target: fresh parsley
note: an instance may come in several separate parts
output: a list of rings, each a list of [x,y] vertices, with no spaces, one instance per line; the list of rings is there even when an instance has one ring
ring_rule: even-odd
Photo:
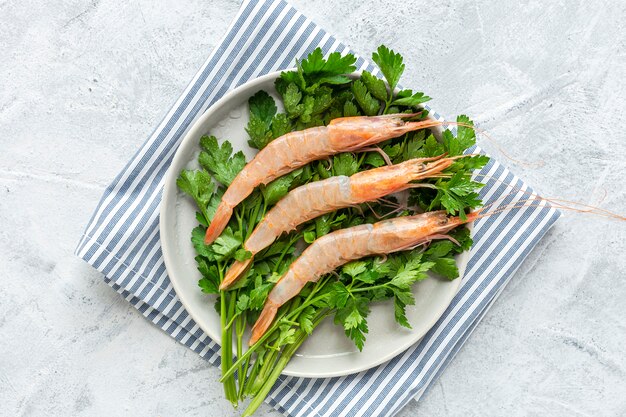
[[[440,240],[415,250],[388,254],[385,258],[371,257],[347,263],[336,271],[306,285],[300,294],[279,309],[275,320],[263,340],[245,353],[242,348],[246,326],[256,321],[272,289],[306,245],[335,230],[379,221],[382,216],[414,214],[415,210],[445,210],[452,215],[465,216],[468,211],[480,205],[478,191],[481,185],[472,179],[472,171],[486,165],[490,159],[483,155],[459,158],[437,178],[425,181],[427,186],[410,190],[408,204],[404,207],[391,195],[382,202],[345,208],[318,217],[279,238],[271,245],[256,255],[242,278],[225,293],[217,290],[231,262],[249,260],[252,254],[243,248],[243,243],[266,212],[292,189],[306,183],[339,175],[349,176],[361,171],[382,166],[386,163],[381,153],[370,151],[337,154],[327,160],[313,162],[257,189],[234,210],[234,214],[223,234],[211,245],[204,245],[204,235],[224,192],[246,163],[243,152],[234,152],[230,143],[207,134],[200,139],[199,169],[182,171],[177,181],[178,187],[192,198],[198,208],[197,218],[199,225],[193,230],[191,240],[197,254],[196,261],[200,277],[198,285],[202,292],[218,296],[215,306],[221,318],[223,380],[227,398],[236,404],[246,396],[253,397],[246,412],[250,414],[261,402],[281,371],[300,345],[328,315],[361,350],[369,333],[368,322],[371,303],[387,300],[392,301],[393,315],[398,326],[411,328],[406,308],[415,303],[414,286],[432,273],[451,280],[459,276],[455,255],[471,247],[471,239],[468,230],[462,227],[450,233],[454,241]],[[296,62],[296,70],[283,72],[274,84],[281,106],[276,101],[274,92],[257,91],[248,101],[249,119],[246,130],[251,148],[262,149],[275,139],[289,132],[327,124],[339,117],[396,113],[416,113],[415,120],[428,115],[421,105],[431,99],[422,92],[405,89],[395,93],[406,67],[402,55],[382,45],[372,56],[385,81],[365,70],[356,80],[351,74],[355,69],[356,57],[337,53],[325,54],[319,47],[302,60]],[[428,130],[412,132],[378,145],[393,163],[442,155],[461,156],[476,144],[472,120],[463,115],[457,118],[456,133],[445,129],[440,138]],[[234,373],[244,375],[236,383]]]

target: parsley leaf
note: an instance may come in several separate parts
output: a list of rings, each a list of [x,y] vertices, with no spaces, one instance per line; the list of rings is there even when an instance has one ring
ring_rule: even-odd
[[[380,276],[381,275],[377,272],[369,269],[357,275],[353,278],[355,281],[359,281],[363,282],[367,284],[373,284]]]
[[[444,131],[443,138],[443,144],[446,151],[450,156],[454,156],[461,155],[468,148],[476,144],[475,132],[473,128],[462,126],[457,127],[457,134],[456,138],[449,130]],[[465,115],[461,115],[457,117],[457,122],[472,126],[473,126],[473,122]]]
[[[260,90],[248,100],[249,109],[251,117],[260,120],[268,127],[277,111],[277,108],[274,100],[267,92]]]
[[[204,244],[204,239],[206,232],[206,228],[202,226],[198,226],[192,230],[192,235],[191,240],[195,250],[201,256],[206,258],[210,260],[215,260],[216,256],[215,252],[212,250],[211,245]]]
[[[359,164],[355,156],[351,153],[345,152],[346,153],[341,153],[333,157],[333,169],[334,175],[341,176],[339,175],[350,176],[354,174],[358,171]]]
[[[407,318],[406,313],[406,306],[398,297],[394,297],[394,315],[396,322],[402,326],[407,328],[412,330],[412,328]]]
[[[478,207],[481,203],[479,196],[474,190],[481,188],[484,184],[472,181],[467,173],[459,171],[449,180],[438,180],[436,186],[438,191],[437,195],[431,204],[433,208],[440,203],[450,215],[458,212],[461,219],[466,218],[465,209]]]
[[[366,165],[368,165],[375,168],[383,166],[386,162],[380,154],[376,152],[368,152],[363,162]]]
[[[313,330],[313,323],[312,321],[316,311],[314,307],[308,306],[301,312],[298,318],[298,323],[300,324],[300,328],[307,334],[310,335]]]
[[[467,250],[471,245],[471,240],[468,229],[463,228],[453,234],[453,237],[458,237],[462,248],[458,248],[455,244],[447,240],[438,241],[431,244],[429,248],[425,251],[424,255],[433,265],[431,269],[434,273],[441,275],[451,280],[457,278],[459,274],[458,268],[452,255],[459,252],[461,250]]]
[[[403,304],[407,305],[411,305],[415,303],[415,299],[413,294],[410,289],[406,288],[403,288],[389,287],[392,291],[395,297],[400,300]]]
[[[291,344],[295,342],[295,329],[290,326],[292,325],[283,325],[279,326],[280,332],[276,343],[278,347],[285,345]]]
[[[303,90],[306,88],[307,83],[305,79],[304,74],[300,60],[296,59],[295,61],[296,67],[296,71],[281,72],[281,77],[275,83],[276,88],[282,95],[286,84],[293,83]]]
[[[442,240],[430,244],[429,248],[426,250],[425,255],[429,258],[437,258],[445,256],[452,251],[454,245],[451,241],[447,240]]]
[[[249,251],[242,248],[238,249],[237,249],[234,255],[235,260],[242,262],[252,257],[252,252]]]
[[[345,332],[346,336],[350,338],[354,342],[356,347],[361,351],[362,351],[366,339],[365,334],[367,334],[369,329],[368,330],[367,322],[363,321],[357,328],[346,329]]]
[[[398,94],[398,98],[391,103],[394,105],[400,105],[410,107],[417,107],[421,104],[431,100],[431,98],[425,95],[421,92],[412,93],[412,90],[403,90]]]
[[[357,79],[352,85],[352,91],[354,95],[356,100],[360,107],[367,116],[373,116],[377,114],[380,108],[380,105],[379,101],[372,97],[372,96],[363,82]]]
[[[269,129],[267,125],[259,119],[251,118],[248,123],[247,127],[245,129],[249,136],[248,145],[253,148],[260,149],[264,148],[272,139],[272,133]]]
[[[430,134],[427,138],[424,144],[423,148],[424,156],[427,157],[431,157],[440,155],[444,153],[444,148],[442,144],[438,142],[434,135]]]
[[[356,105],[351,101],[346,101],[343,108],[343,116],[346,117],[351,117],[360,115],[360,114]]]
[[[209,294],[219,294],[219,290],[217,285],[212,281],[206,278],[201,278],[198,282],[198,286],[200,287],[202,292]]]
[[[252,96],[248,101],[250,117],[246,130],[251,139],[248,142],[250,146],[258,149],[262,149],[273,139],[286,133],[284,120],[287,120],[284,114],[281,116],[276,114],[277,110],[276,104],[273,98],[262,89]],[[275,122],[277,126],[274,127]],[[281,134],[276,135],[277,132]]]
[[[318,47],[305,59],[301,61],[300,65],[307,84],[320,84],[324,83],[333,84],[342,84],[349,83],[350,79],[343,74],[352,73],[356,69],[355,65],[356,59],[354,55],[350,54],[343,56],[338,52],[331,53],[326,60],[323,57],[322,49]]]
[[[353,261],[346,264],[342,267],[342,272],[354,278],[358,275],[361,274],[367,270],[367,262],[363,261]]]
[[[237,249],[241,246],[243,240],[241,234],[240,229],[235,232],[228,226],[224,231],[215,241],[211,246],[211,248],[217,255],[215,260],[220,260],[229,257],[234,254]]]
[[[334,282],[330,287],[330,289],[326,296],[326,302],[330,308],[342,308],[345,306],[350,294],[348,290],[344,284],[340,282]]]
[[[304,123],[308,123],[311,122],[315,101],[314,96],[306,95],[301,105],[302,107],[302,112],[299,116],[299,120]],[[302,126],[303,129],[307,126]]]
[[[278,113],[273,117],[271,125],[272,136],[274,140],[275,139],[283,135],[292,131],[292,127],[290,121],[285,113]]]
[[[211,173],[221,183],[228,187],[237,174],[242,170],[246,163],[244,154],[240,151],[232,155],[233,149],[229,141],[224,141],[220,147],[215,136],[203,136],[200,140],[200,145],[203,150],[199,156],[199,162],[201,166]]]
[[[294,178],[288,175],[286,176],[280,177],[266,185],[261,187],[261,191],[265,200],[266,204],[269,206],[273,205],[286,195],[291,184]]]
[[[474,125],[473,121],[466,115],[459,115],[457,118],[457,123],[461,123],[469,126],[458,126],[457,131],[457,139],[463,149],[464,150],[475,144],[476,142],[475,130],[472,128]]]
[[[314,96],[313,103],[312,114],[316,115],[321,113],[329,108],[333,102],[332,93],[333,90],[328,87],[324,86],[319,88],[316,92]]]
[[[425,142],[424,138],[425,134],[425,130],[420,130],[411,135],[403,142],[402,159],[400,162],[405,161],[410,159],[423,157],[424,152],[423,149]]]
[[[453,258],[444,257],[436,259],[432,271],[437,274],[441,275],[451,280],[457,278],[459,275],[459,271],[455,261]]]
[[[403,57],[398,53],[396,53],[385,46],[383,45],[378,47],[377,52],[372,53],[372,59],[378,66],[385,77],[390,87],[391,91],[393,91],[397,85],[401,76],[404,71],[405,67],[403,63]]]
[[[316,234],[318,238],[330,232],[333,227],[338,226],[346,219],[346,215],[342,214],[337,216],[332,214],[325,214],[315,219],[315,226]]]
[[[365,85],[372,96],[379,100],[387,101],[388,97],[388,93],[387,88],[384,81],[374,76],[368,71],[363,71],[360,78],[361,82]]]
[[[277,109],[274,99],[267,93],[261,90],[252,96],[248,101],[250,117],[246,130],[250,138],[248,143],[252,148],[262,149],[274,138],[273,133],[271,128]]]
[[[261,187],[261,191],[265,200],[265,203],[269,206],[273,205],[279,201],[283,197],[287,194],[296,177],[302,173],[303,169],[299,169],[284,176],[280,177],[266,185]]]
[[[287,87],[284,95],[283,96],[283,101],[285,109],[289,118],[293,119],[298,117],[302,114],[304,110],[304,106],[300,102],[302,98],[302,94],[298,88],[294,83],[290,83]]]
[[[469,157],[461,159],[456,161],[455,164],[457,164],[458,169],[469,170],[469,171],[481,169],[489,163],[490,159],[487,155],[478,155],[477,156]]]
[[[358,297],[354,298],[350,298],[346,306],[339,311],[337,315],[342,318],[343,324],[345,329],[356,328],[365,320],[365,318],[369,313],[369,300],[364,297]],[[344,317],[342,313],[347,313]]]
[[[215,188],[211,175],[207,172],[203,170],[182,170],[176,182],[177,186],[183,191],[191,196],[200,210],[204,218],[205,223],[209,221],[207,209]]]
[[[202,277],[199,281],[198,284],[202,291],[202,292],[210,294],[219,294],[218,286],[219,288],[219,276],[217,268],[215,264],[209,264],[206,258],[199,255],[194,259],[196,260],[198,269],[202,275]]]
[[[453,246],[452,250],[456,253],[460,253],[466,251],[470,249],[473,243],[470,233],[469,229],[465,228],[458,228],[450,235],[455,239],[456,239],[460,246]]]
[[[339,308],[335,314],[334,320],[335,324],[342,324],[344,328],[346,335],[354,341],[358,349],[362,350],[365,339],[365,334],[368,330],[366,318],[370,311],[368,306],[369,300],[364,297],[351,297],[346,304],[345,307]]]
[[[261,310],[263,307],[268,294],[274,283],[263,283],[260,275],[256,276],[254,287],[250,292],[249,307],[250,310]]]
[[[399,288],[408,288],[415,282],[425,279],[427,276],[425,272],[433,266],[433,262],[408,262],[400,267],[397,273],[389,283]]]
[[[249,304],[250,299],[248,295],[246,294],[240,294],[238,298],[236,304],[236,311],[237,313],[241,313],[247,309]]]

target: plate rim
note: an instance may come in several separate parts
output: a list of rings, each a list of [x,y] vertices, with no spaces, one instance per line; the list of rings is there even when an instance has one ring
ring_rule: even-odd
[[[173,223],[166,208],[166,202],[174,201],[177,193],[176,181],[178,174],[173,168],[181,163],[185,153],[180,151],[195,137],[206,132],[201,132],[204,123],[208,119],[225,104],[239,95],[241,91],[255,87],[278,78],[281,72],[291,70],[287,69],[271,72],[248,81],[238,86],[225,94],[196,119],[180,142],[164,177],[163,191],[159,209],[159,229],[162,253],[167,273],[174,290],[184,308],[200,328],[211,338],[213,342],[220,346],[219,334],[213,336],[213,332],[197,319],[200,315],[185,293],[170,273],[173,269],[173,251],[169,247],[174,243],[172,232],[166,226]],[[449,283],[456,286],[452,290],[452,295],[447,303],[442,303],[441,307],[435,313],[422,332],[415,332],[414,340],[408,345],[392,349],[386,354],[376,360],[366,364],[341,371],[316,373],[308,372],[298,372],[285,368],[281,374],[289,376],[315,378],[339,377],[356,373],[373,368],[396,357],[416,344],[428,333],[441,317],[459,291],[464,278],[470,250],[458,254],[460,258],[459,277]],[[348,75],[352,78],[357,78],[361,75],[361,71],[355,71]],[[473,222],[466,225],[473,235]],[[434,119],[430,110],[428,117]],[[204,307],[211,307],[207,303]]]

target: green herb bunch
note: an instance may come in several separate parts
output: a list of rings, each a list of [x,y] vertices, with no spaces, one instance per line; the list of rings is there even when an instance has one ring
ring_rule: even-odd
[[[391,204],[394,197],[387,197],[387,203],[377,203],[339,210],[319,217],[284,235],[256,256],[248,272],[227,291],[221,292],[218,287],[233,260],[246,260],[251,254],[241,247],[268,210],[292,189],[304,184],[337,175],[348,175],[384,165],[386,160],[378,152],[370,151],[337,154],[326,161],[315,161],[256,190],[235,209],[233,218],[221,236],[211,245],[204,245],[204,235],[223,193],[247,162],[242,152],[233,152],[232,145],[213,136],[203,136],[200,141],[199,170],[183,170],[177,182],[180,189],[192,197],[198,208],[196,215],[199,225],[193,230],[192,241],[197,253],[196,260],[201,276],[199,287],[204,293],[216,295],[215,307],[221,317],[222,375],[226,396],[235,406],[249,396],[251,400],[243,415],[250,416],[262,402],[296,350],[327,316],[331,316],[361,351],[368,335],[367,319],[372,302],[391,300],[394,317],[400,326],[411,327],[406,315],[406,306],[416,303],[411,289],[413,284],[426,278],[429,271],[451,280],[460,276],[453,256],[470,248],[472,241],[466,228],[459,228],[451,234],[460,245],[445,240],[433,243],[425,250],[415,250],[355,261],[305,287],[300,294],[281,307],[271,327],[257,343],[244,352],[244,334],[247,327],[255,322],[271,289],[297,257],[303,246],[334,230],[378,221],[384,216],[413,214],[415,210],[426,211],[443,209],[452,215],[466,216],[466,212],[481,205],[477,190],[482,185],[471,180],[471,172],[489,162],[485,155],[458,159],[437,178],[426,181],[429,186],[411,189],[407,207]],[[350,54],[342,56],[335,52],[325,58],[319,47],[304,60],[296,62],[296,70],[282,73],[274,84],[285,112],[279,112],[276,102],[266,91],[259,91],[249,99],[250,120],[246,128],[251,148],[261,149],[274,139],[289,132],[327,124],[336,117],[401,113],[428,113],[420,106],[431,98],[422,93],[395,89],[405,68],[402,56],[381,45],[371,57],[381,71],[387,83],[364,70],[358,78],[349,75],[355,70],[356,58]],[[394,164],[410,159],[447,154],[451,156],[461,155],[476,142],[471,119],[459,115],[457,135],[446,129],[438,141],[430,130],[415,131],[382,143],[380,147]]]

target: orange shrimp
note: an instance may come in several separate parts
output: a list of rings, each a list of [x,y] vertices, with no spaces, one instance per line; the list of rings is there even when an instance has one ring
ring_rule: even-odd
[[[449,217],[445,211],[435,211],[412,216],[400,217],[382,221],[374,224],[365,224],[332,232],[316,240],[296,259],[270,292],[260,315],[253,327],[249,344],[252,345],[261,338],[271,324],[279,308],[299,293],[308,282],[315,282],[322,276],[350,261],[364,257],[406,250],[434,239],[451,238],[445,234],[459,225],[470,222],[479,217],[479,212],[474,212],[467,215],[467,219],[463,220],[458,217]]]
[[[252,330],[250,345],[256,343],[270,326],[279,308],[299,293],[308,282],[316,282],[320,277],[353,260],[374,255],[381,255],[410,249],[436,239],[448,239],[458,244],[447,232],[459,226],[482,218],[525,207],[545,207],[545,203],[551,204],[553,208],[600,216],[626,222],[626,216],[591,205],[568,200],[541,197],[532,192],[524,191],[525,199],[501,205],[511,193],[501,197],[475,211],[468,213],[465,219],[450,216],[443,210],[385,220],[374,224],[365,224],[332,232],[317,239],[295,260],[269,293],[263,309]]]
[[[291,191],[276,204],[264,217],[244,244],[244,249],[251,252],[253,256],[268,246],[283,233],[291,231],[301,224],[326,213],[342,208],[378,199],[387,195],[420,185],[411,183],[411,181],[420,180],[437,175],[447,168],[459,157],[447,158],[442,155],[434,158],[417,158],[394,165],[381,167],[357,173],[350,177],[338,176],[306,184]],[[253,260],[252,257],[244,261],[235,261],[226,274],[220,286],[221,291],[227,288],[243,273]]]
[[[396,137],[408,132],[443,124],[443,121],[427,120],[406,123],[403,119],[416,116],[417,114],[398,114],[368,117],[364,116],[338,118],[331,121],[328,126],[317,127],[285,134],[271,142],[254,157],[235,178],[224,194],[205,235],[205,243],[210,244],[220,235],[228,223],[235,207],[253,192],[255,187],[267,183],[312,161],[321,159],[333,154],[352,151]]]

